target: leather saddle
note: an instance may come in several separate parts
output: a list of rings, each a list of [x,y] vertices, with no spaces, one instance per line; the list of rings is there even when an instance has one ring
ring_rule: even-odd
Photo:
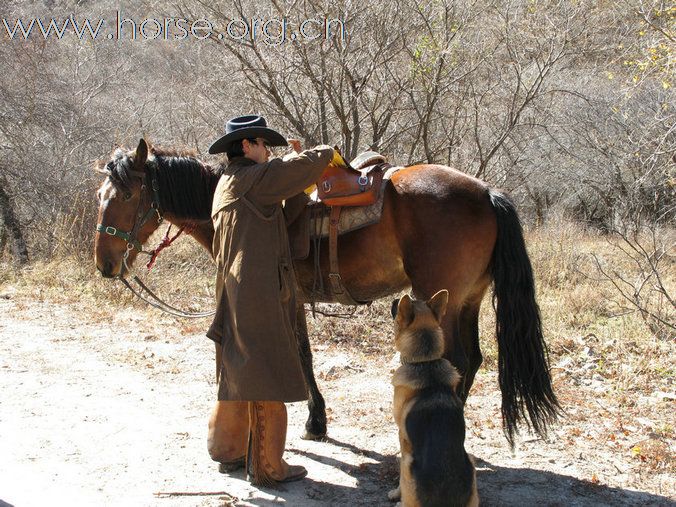
[[[336,300],[343,304],[353,305],[367,303],[355,301],[344,286],[339,273],[337,246],[337,237],[341,233],[379,221],[382,210],[383,195],[382,184],[386,171],[391,167],[382,155],[369,150],[359,155],[349,164],[338,153],[317,182],[316,201],[303,193],[285,201],[284,211],[292,258],[295,260],[308,258],[311,237],[318,249],[324,225],[328,225],[329,251],[329,274],[330,290]],[[341,225],[341,214],[344,208],[346,213],[342,218],[351,218],[351,227]],[[315,270],[315,279],[322,277],[317,264]],[[314,301],[311,295],[307,295],[309,301]]]
[[[380,196],[384,175],[391,166],[383,155],[373,151],[367,151],[360,154],[348,164],[343,159],[343,166],[329,165],[317,183],[318,188],[310,195],[301,193],[287,200],[284,205],[284,213],[287,226],[290,230],[289,238],[292,243],[293,259],[303,259],[307,254],[303,255],[306,249],[305,234],[300,234],[300,241],[294,242],[298,232],[309,228],[310,215],[329,214],[330,206],[346,206],[351,207],[368,206],[377,202]],[[319,188],[325,182],[329,191],[321,194],[329,194],[328,201],[320,196]],[[360,185],[359,178],[367,176],[368,180],[367,185]],[[324,213],[317,213],[317,209],[324,209]],[[316,211],[310,214],[311,208]],[[347,201],[349,204],[340,204]]]
[[[332,161],[322,175],[317,183],[317,192],[318,200],[329,206],[369,206],[377,201],[385,169],[387,165],[384,157],[376,152],[368,151],[357,156],[350,164],[339,156]]]

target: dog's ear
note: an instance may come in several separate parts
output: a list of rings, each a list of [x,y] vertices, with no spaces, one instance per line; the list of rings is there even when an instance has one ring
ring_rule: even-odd
[[[413,318],[413,308],[412,301],[409,295],[405,295],[399,300],[396,315],[396,319],[398,324],[405,327],[412,322]]]
[[[397,315],[398,311],[399,300],[396,299],[392,301],[391,308],[391,315],[393,319],[395,319]]]
[[[434,315],[439,324],[446,312],[446,309],[449,297],[449,293],[446,289],[442,289],[429,299],[426,303]]]

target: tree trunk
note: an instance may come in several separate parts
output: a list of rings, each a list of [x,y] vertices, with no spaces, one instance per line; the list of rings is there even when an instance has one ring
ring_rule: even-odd
[[[7,228],[3,225],[2,229],[0,233],[0,259],[2,259],[7,241]]]
[[[4,224],[4,229],[10,236],[13,250],[17,264],[22,265],[28,263],[29,259],[28,250],[18,218],[15,213],[14,202],[12,197],[7,191],[7,183],[4,177],[0,175],[0,216]]]

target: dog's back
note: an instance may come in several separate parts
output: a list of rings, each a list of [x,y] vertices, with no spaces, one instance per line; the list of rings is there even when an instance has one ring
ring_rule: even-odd
[[[440,384],[428,387],[418,392],[405,419],[406,432],[412,448],[412,461],[410,465],[410,473],[415,485],[415,495],[420,505],[428,507],[464,507],[471,504],[475,493],[475,474],[474,467],[464,448],[465,430],[462,402],[449,385]]]
[[[392,382],[394,389],[393,414],[399,428],[401,450],[400,487],[389,495],[391,499],[401,498],[403,507],[478,507],[478,498],[474,465],[464,448],[465,432],[463,404],[456,392],[460,379],[458,372],[448,360],[443,358],[444,344],[440,323],[445,311],[449,293],[443,289],[427,301],[414,301],[406,295],[392,305],[392,314],[396,321],[395,345],[401,356],[402,365],[395,371]]]

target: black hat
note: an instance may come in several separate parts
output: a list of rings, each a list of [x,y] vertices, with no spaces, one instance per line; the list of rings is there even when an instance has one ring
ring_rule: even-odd
[[[267,127],[266,119],[258,115],[247,115],[234,118],[228,121],[225,126],[225,135],[220,138],[211,145],[209,149],[209,154],[214,154],[226,152],[230,144],[235,141],[247,138],[255,138],[259,137],[268,141],[271,146],[287,146],[288,144],[285,138],[273,129]]]

